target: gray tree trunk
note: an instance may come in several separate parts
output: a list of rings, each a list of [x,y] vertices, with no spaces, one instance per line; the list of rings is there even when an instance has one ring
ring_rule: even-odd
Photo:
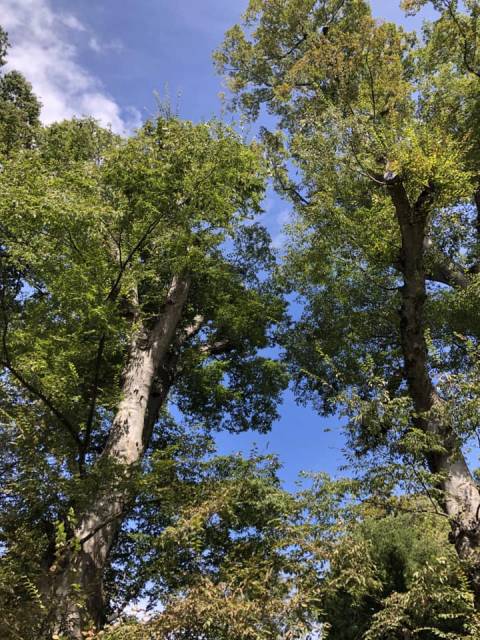
[[[59,566],[51,582],[48,606],[54,610],[55,631],[75,640],[82,638],[82,631],[88,624],[101,628],[104,623],[105,602],[103,588],[103,577],[109,555],[132,497],[128,481],[133,471],[141,460],[146,448],[159,411],[167,396],[170,386],[157,378],[157,373],[168,364],[169,351],[177,333],[190,287],[190,278],[176,275],[172,282],[164,308],[150,329],[140,323],[132,341],[128,361],[123,374],[122,398],[111,426],[107,443],[98,463],[106,472],[105,486],[100,486],[74,532],[73,543],[58,562]]]

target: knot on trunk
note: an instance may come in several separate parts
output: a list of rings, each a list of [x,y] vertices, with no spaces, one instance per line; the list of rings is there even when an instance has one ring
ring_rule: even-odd
[[[480,569],[480,523],[478,521],[469,525],[461,525],[457,523],[452,526],[452,529],[449,534],[449,542],[455,545],[456,550],[461,558],[467,560],[475,558],[475,564],[478,564]]]

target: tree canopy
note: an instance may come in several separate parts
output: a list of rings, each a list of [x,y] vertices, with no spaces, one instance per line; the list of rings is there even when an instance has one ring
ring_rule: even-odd
[[[110,597],[103,587],[108,558],[123,526],[129,531],[135,528],[132,508],[153,454],[172,444],[168,433],[169,406],[177,406],[185,423],[206,430],[268,430],[278,411],[278,398],[287,381],[282,365],[259,352],[271,343],[271,329],[281,317],[284,305],[278,291],[269,282],[272,260],[267,233],[252,217],[259,212],[266,177],[261,155],[254,144],[247,145],[231,130],[217,122],[195,125],[164,113],[128,139],[121,139],[89,120],[75,120],[38,128],[34,146],[29,140],[4,150],[0,189],[2,272],[1,304],[2,492],[0,528],[8,562],[20,563],[30,583],[37,586],[47,621],[57,632],[80,633],[80,620],[104,620]],[[23,103],[8,95],[12,108],[23,112]],[[116,571],[115,588],[121,588],[122,565]],[[16,607],[8,587],[5,607]]]
[[[231,28],[215,58],[227,78],[234,108],[240,108],[248,117],[257,118],[264,106],[276,118],[274,128],[263,130],[278,188],[293,202],[295,213],[283,278],[290,288],[298,292],[305,308],[299,320],[281,336],[299,399],[312,402],[324,415],[340,411],[348,418],[351,451],[357,458],[370,460],[376,473],[386,469],[391,490],[402,478],[425,488],[451,521],[451,537],[461,558],[470,564],[470,584],[478,596],[479,492],[462,449],[476,436],[478,408],[476,377],[478,357],[478,221],[479,211],[477,30],[479,3],[467,2],[463,13],[455,1],[434,3],[440,18],[425,27],[421,37],[395,24],[373,19],[368,2],[363,1],[251,0],[242,24]],[[406,3],[406,9],[414,13],[423,3]],[[400,476],[391,470],[399,463],[404,466]]]
[[[40,105],[27,81],[16,71],[3,72],[8,50],[7,34],[0,32],[0,634],[9,640],[104,638],[108,640],[256,640],[321,638],[325,640],[473,640],[480,635],[480,490],[471,450],[478,438],[480,219],[479,3],[475,0],[430,2],[438,16],[418,33],[373,17],[367,0],[250,0],[242,22],[229,30],[214,59],[228,82],[230,106],[248,119],[261,121],[260,140],[250,141],[218,120],[193,124],[163,109],[129,137],[117,135],[86,117],[43,126],[40,121]],[[279,481],[280,463],[274,456],[215,455],[215,431],[267,433],[281,413],[282,392],[291,384],[298,402],[310,404],[320,415],[342,418],[347,437],[348,476],[306,475],[297,491],[287,492]],[[292,207],[285,253],[277,256],[260,218],[268,178]],[[404,11],[414,14],[428,2],[404,0]]]

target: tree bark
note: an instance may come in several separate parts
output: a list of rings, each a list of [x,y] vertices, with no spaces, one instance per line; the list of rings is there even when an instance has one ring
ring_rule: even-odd
[[[443,507],[450,520],[452,531],[451,537],[460,558],[468,562],[472,587],[475,594],[476,604],[480,609],[480,493],[463,455],[453,427],[442,419],[441,412],[443,401],[437,392],[429,372],[427,343],[425,335],[424,310],[427,296],[424,260],[424,247],[429,211],[434,195],[434,185],[427,187],[413,206],[410,202],[403,185],[397,177],[388,183],[388,189],[395,208],[402,238],[401,259],[401,270],[403,275],[402,300],[400,312],[400,330],[406,380],[415,411],[414,423],[426,433],[436,438],[443,449],[441,453],[433,451],[427,454],[427,462],[431,472],[442,476]]]
[[[100,457],[98,467],[106,470],[108,479],[93,497],[90,506],[81,518],[74,532],[67,550],[61,556],[50,587],[49,596],[54,613],[55,631],[75,640],[82,638],[82,630],[90,624],[100,629],[104,624],[105,602],[103,586],[103,577],[110,551],[114,543],[123,519],[133,496],[129,483],[132,473],[142,458],[149,441],[158,413],[168,394],[172,381],[160,375],[173,364],[168,362],[169,352],[177,332],[190,287],[190,279],[185,276],[175,276],[172,282],[163,311],[159,314],[151,328],[140,323],[132,341],[128,361],[123,374],[122,397],[113,420],[105,448]]]

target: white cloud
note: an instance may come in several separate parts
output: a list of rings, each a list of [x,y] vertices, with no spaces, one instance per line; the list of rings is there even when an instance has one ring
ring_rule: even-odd
[[[7,30],[12,45],[8,57],[8,68],[20,71],[32,84],[42,103],[42,119],[46,124],[75,116],[91,116],[99,120],[104,126],[109,125],[118,133],[127,133],[141,124],[140,112],[133,108],[123,108],[106,92],[99,79],[90,73],[78,60],[79,50],[74,40],[80,36],[86,38],[86,45],[98,52],[117,50],[121,45],[116,41],[103,45],[74,14],[55,14],[49,0],[0,0],[0,25]]]
[[[111,51],[115,53],[120,53],[123,49],[123,45],[118,39],[114,39],[110,41],[104,42],[100,42],[93,34],[89,39],[88,44],[89,48],[96,53],[100,54],[105,53]]]
[[[278,225],[282,227],[292,222],[292,213],[291,209],[283,209],[277,214],[276,219]]]
[[[77,17],[71,14],[66,14],[68,15],[63,15],[59,16],[59,20],[67,27],[73,30],[84,32],[86,31],[86,27],[81,23]]]
[[[284,247],[287,241],[287,235],[282,232],[281,232],[277,234],[272,238],[271,245],[273,249],[282,250]]]

